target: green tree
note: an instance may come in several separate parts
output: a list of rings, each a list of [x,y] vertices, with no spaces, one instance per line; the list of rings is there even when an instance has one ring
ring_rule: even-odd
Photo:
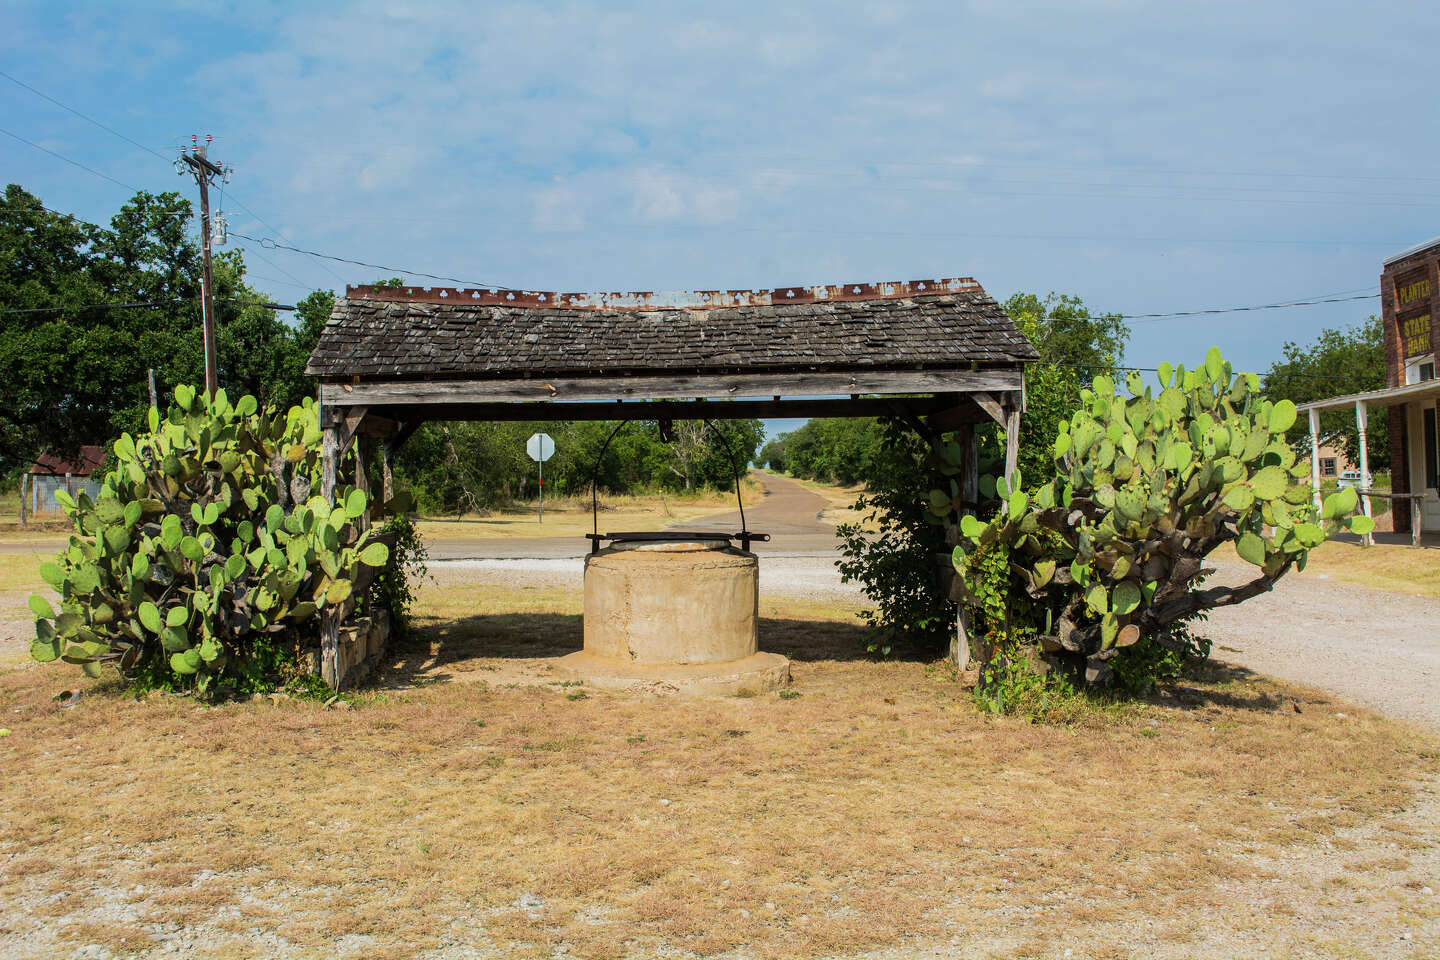
[[[1273,400],[1287,399],[1297,403],[1379,389],[1386,387],[1386,364],[1381,320],[1373,315],[1362,324],[1346,329],[1323,329],[1313,343],[1304,346],[1287,341],[1282,348],[1284,359],[1273,364],[1264,377],[1264,391]],[[1352,464],[1359,461],[1358,429],[1353,409],[1326,412],[1321,415],[1320,438],[1323,445],[1339,444]],[[1389,469],[1388,418],[1372,415],[1369,419],[1367,446],[1370,466],[1374,469]],[[1287,439],[1300,450],[1309,451],[1308,417],[1301,417],[1290,429]]]
[[[1021,420],[1019,464],[1022,476],[1043,480],[1052,468],[1050,445],[1058,423],[1067,419],[1079,401],[1080,391],[1101,375],[1116,376],[1130,332],[1118,314],[1092,314],[1079,297],[1052,293],[1042,299],[1032,293],[1014,293],[1003,306],[1022,333],[1033,343],[1041,358],[1026,370],[1026,411]]]
[[[203,381],[199,249],[190,229],[191,204],[178,194],[137,193],[103,228],[50,212],[39,199],[11,184],[0,201],[0,374],[7,386],[0,394],[0,476],[14,474],[46,447],[64,454],[88,443],[100,444],[124,430],[136,431],[144,422],[149,401],[148,374],[152,369],[162,393],[177,384]],[[271,299],[245,282],[245,263],[240,251],[226,251],[216,255],[217,353],[221,385],[235,395],[248,394],[286,408],[314,391],[302,371],[334,294],[318,291],[307,298],[299,326],[291,327],[274,311],[258,305]]]

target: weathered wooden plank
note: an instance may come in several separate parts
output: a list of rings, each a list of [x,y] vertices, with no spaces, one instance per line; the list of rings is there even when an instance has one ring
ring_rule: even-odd
[[[938,370],[768,373],[716,375],[633,376],[507,380],[391,381],[351,384],[321,383],[320,391],[323,404],[341,406],[403,406],[530,401],[606,401],[627,400],[796,397],[819,397],[854,394],[925,394],[949,392],[1015,391],[1024,383],[1021,369]]]
[[[1020,423],[1020,410],[1018,406],[1012,406],[1008,409],[1005,423],[1006,445],[1005,476],[1009,483],[1012,479],[1018,465]]]
[[[551,401],[459,404],[435,404],[419,406],[377,408],[385,413],[414,418],[416,423],[425,420],[463,420],[493,422],[525,420],[726,419],[809,417],[875,417],[892,415],[896,404],[902,404],[921,416],[956,405],[955,394],[885,399],[872,397],[780,400],[719,400],[556,403]],[[391,452],[398,448],[399,442],[391,442]]]

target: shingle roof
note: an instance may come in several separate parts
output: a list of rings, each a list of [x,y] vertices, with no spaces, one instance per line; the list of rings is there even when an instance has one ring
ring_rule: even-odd
[[[352,378],[399,380],[653,373],[952,367],[974,363],[1008,365],[1036,359],[1036,352],[998,304],[973,279],[749,292],[705,292],[663,299],[651,294],[548,294],[351,287],[337,304],[308,363],[307,373],[323,379]]]

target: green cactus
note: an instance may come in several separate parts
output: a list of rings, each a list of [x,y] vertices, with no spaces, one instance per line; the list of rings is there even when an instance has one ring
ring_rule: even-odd
[[[104,477],[96,499],[56,494],[75,526],[67,548],[40,568],[42,576],[60,595],[59,613],[40,595],[30,598],[37,631],[30,650],[35,660],[77,663],[89,676],[99,676],[102,664],[113,664],[123,676],[147,678],[204,691],[246,656],[256,638],[296,640],[319,633],[319,613],[350,598],[360,566],[382,567],[390,561],[387,546],[355,523],[368,508],[362,491],[338,488],[333,502],[315,495],[320,469],[318,416],[313,400],[284,412],[261,407],[250,395],[232,405],[222,390],[212,399],[182,384],[165,416],[151,409],[148,433],[122,436],[112,444],[116,467]]]
[[[1010,548],[1016,590],[1024,593],[1029,608],[1044,612],[1044,624],[1068,624],[1064,645],[1054,637],[1039,637],[1044,650],[1072,657],[1090,682],[1102,682],[1111,674],[1107,662],[1143,637],[1178,650],[1175,626],[1209,607],[1238,602],[1264,591],[1291,568],[1303,569],[1308,552],[1340,528],[1363,534],[1374,528],[1371,518],[1355,515],[1356,495],[1349,489],[1330,495],[1317,512],[1305,466],[1283,437],[1297,417],[1293,402],[1266,400],[1253,373],[1235,374],[1215,347],[1197,368],[1160,366],[1158,392],[1134,372],[1125,378],[1129,399],[1116,395],[1114,380],[1098,376],[1070,420],[1059,424],[1054,447],[1056,476],[1025,501],[1005,502],[989,524],[967,516],[957,521],[961,540],[953,559],[962,579],[970,574],[966,559],[978,547],[997,543]],[[1259,571],[1255,580],[1241,587],[1200,590],[1204,558],[1226,543]],[[1040,527],[1055,533],[1053,552],[1037,557],[1022,549]]]

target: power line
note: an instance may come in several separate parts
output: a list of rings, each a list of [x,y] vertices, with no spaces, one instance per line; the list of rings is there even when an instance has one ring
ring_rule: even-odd
[[[484,281],[462,279],[431,274],[399,267],[382,265],[305,250],[294,246],[280,243],[270,238],[256,238],[232,231],[232,235],[260,244],[264,249],[283,249],[314,257],[412,276],[460,284],[473,287],[496,290],[512,290],[513,288]]]
[[[193,298],[173,298],[166,300],[137,302],[82,304],[27,308],[0,309],[0,315],[28,314],[136,308],[154,308],[195,302]],[[275,310],[288,312],[297,310],[296,306],[263,301],[253,301],[221,298],[217,302],[240,306],[255,306]]]
[[[94,175],[131,191],[139,192],[139,188],[134,187],[86,165],[40,145],[8,130],[0,127],[0,132],[34,148]]]
[[[1267,304],[1150,314],[1119,315],[1118,319],[1148,321],[1196,316],[1258,311],[1324,304],[1357,301],[1378,298],[1379,293],[1354,296],[1309,299]]]
[[[7,73],[0,71],[0,75],[47,101],[65,110],[103,130],[169,163],[172,159],[119,131],[55,98]],[[278,235],[284,236],[282,232],[267,222],[247,206],[237,197],[232,193],[230,199],[254,219]],[[123,184],[103,174],[63,157],[59,157],[96,174],[132,190],[137,189]],[[344,278],[327,266],[327,271],[343,282]],[[289,275],[287,271],[275,264],[269,264],[281,272]],[[42,150],[46,149],[35,144],[30,144]],[[299,279],[292,276],[296,283],[300,283]],[[58,158],[60,155],[47,150]]]
[[[148,146],[137,141],[24,82],[1,70],[0,75],[40,97],[111,134],[167,162],[171,159]]]
[[[267,228],[282,239],[288,240],[284,233],[267,222],[247,206],[231,192],[230,198],[233,202],[263,226]],[[321,265],[333,276],[343,284],[346,279],[326,264],[322,263]],[[235,236],[244,236],[239,234]]]

